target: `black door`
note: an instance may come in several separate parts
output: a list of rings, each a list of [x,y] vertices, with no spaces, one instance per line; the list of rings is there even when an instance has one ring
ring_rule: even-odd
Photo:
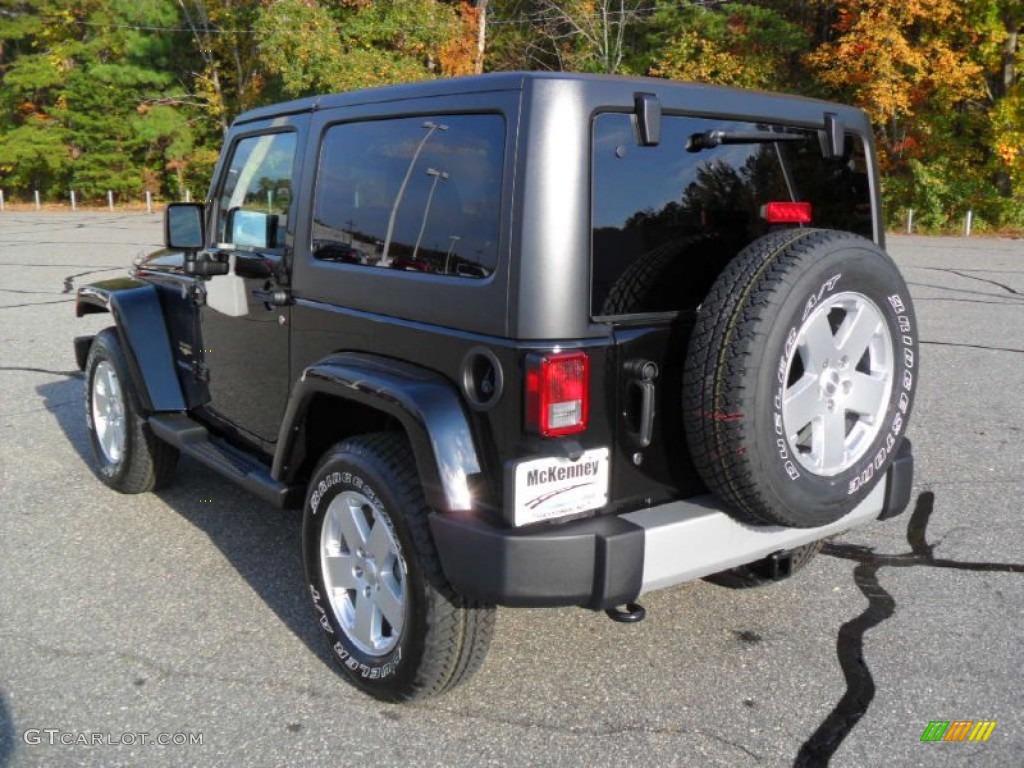
[[[215,416],[267,444],[276,441],[289,390],[289,310],[287,304],[294,180],[297,171],[295,131],[277,132],[243,136],[233,143],[231,158],[222,173],[212,217],[213,249],[219,258],[234,262],[234,275],[212,278],[207,286],[211,294],[229,283],[215,282],[239,280],[237,306],[225,311],[222,303],[210,302],[200,310],[202,351],[211,399],[208,408]]]

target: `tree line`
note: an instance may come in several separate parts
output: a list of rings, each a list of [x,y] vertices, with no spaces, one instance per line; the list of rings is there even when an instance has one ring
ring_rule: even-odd
[[[976,222],[996,227],[1024,228],[1024,92],[1020,38],[1024,23],[1023,0],[599,0],[0,0],[0,187],[10,197],[39,191],[46,199],[64,199],[72,188],[84,199],[101,199],[111,190],[120,198],[138,199],[147,191],[171,199],[204,194],[225,132],[234,116],[251,107],[310,94],[488,71],[538,69],[654,76],[803,94],[851,103],[867,110],[874,123],[891,223],[908,208],[920,225],[941,229],[973,209]]]

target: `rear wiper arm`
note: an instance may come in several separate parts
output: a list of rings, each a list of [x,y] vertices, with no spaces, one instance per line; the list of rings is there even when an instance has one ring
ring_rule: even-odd
[[[701,133],[695,133],[690,136],[686,146],[687,151],[695,153],[722,145],[735,144],[748,144],[771,143],[782,141],[806,141],[809,137],[805,134],[765,131],[735,131],[712,130]]]

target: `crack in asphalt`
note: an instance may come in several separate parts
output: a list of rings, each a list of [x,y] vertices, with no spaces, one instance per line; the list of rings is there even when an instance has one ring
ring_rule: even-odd
[[[1002,299],[1001,303],[1006,303],[1014,306],[1024,300],[1024,296],[999,294],[973,290],[913,281],[908,281],[906,285],[946,291],[954,293],[975,295],[990,298]]]
[[[64,303],[70,303],[74,301],[73,297],[68,299],[64,299],[51,301],[33,302],[10,305],[4,305],[0,306],[0,310],[18,308],[39,306]]]
[[[1014,295],[1021,295],[1021,293],[1013,288],[1003,283],[997,281],[968,274],[966,270],[961,270],[949,268],[930,268],[934,270],[947,272],[968,279],[986,283],[1000,288]]]
[[[986,301],[977,299],[973,299],[949,297],[918,297],[913,300],[915,304],[926,301],[936,301],[953,302],[970,303],[1009,307],[1017,306],[1015,302],[1002,300],[992,301]]]
[[[20,411],[6,412],[2,415],[6,418],[15,417],[42,412],[54,412],[58,409],[78,405],[82,402],[80,398],[72,400],[64,401],[52,404],[48,404],[41,407]]]
[[[61,371],[43,368],[26,366],[0,366],[0,371],[15,371],[37,373],[48,374],[56,376],[83,378],[83,373],[77,369],[73,370]]]
[[[975,269],[958,267],[957,271],[962,272],[970,273],[974,272],[986,274],[1024,274],[1024,270],[1001,269]],[[920,269],[936,271],[946,271],[954,269],[952,268],[928,267],[924,266],[910,266],[909,269]]]
[[[139,665],[153,672],[157,679],[195,679],[221,684],[240,684],[266,690],[295,693],[315,699],[329,695],[327,689],[275,680],[255,680],[246,677],[211,674],[172,668],[141,654],[112,648],[70,649],[41,642],[32,636],[18,633],[2,633],[0,640],[20,641],[36,652],[64,659],[82,659],[112,657],[119,661]],[[619,724],[603,727],[568,725],[556,725],[537,721],[498,717],[455,709],[440,709],[434,706],[413,706],[407,709],[418,709],[429,714],[442,713],[459,717],[526,729],[531,728],[555,732],[602,737],[612,737],[625,734],[692,735],[703,736],[741,751],[758,762],[762,761],[763,757],[744,746],[714,733],[699,729],[693,730],[671,726],[660,727],[641,724]]]
[[[53,264],[23,263],[8,262],[0,262],[0,267],[6,266],[21,267],[48,268],[77,268],[90,265],[74,264],[65,264],[61,263]],[[125,269],[125,264],[112,266],[103,266],[95,267],[94,271],[103,271]]]
[[[646,734],[676,736],[688,735],[703,736],[725,745],[733,747],[759,762],[763,761],[763,756],[752,751],[743,745],[730,740],[715,733],[700,729],[689,729],[678,726],[654,726],[641,723],[613,724],[607,723],[603,727],[586,724],[554,724],[528,719],[520,719],[498,716],[480,712],[446,708],[440,709],[435,706],[419,704],[406,707],[430,713],[438,712],[451,716],[472,720],[479,720],[493,724],[524,729],[536,729],[563,734],[584,735],[600,737],[611,737],[629,734]]]
[[[255,680],[245,677],[210,674],[172,668],[143,655],[114,648],[70,649],[44,643],[29,635],[14,633],[0,634],[0,639],[20,641],[35,651],[65,659],[99,658],[112,656],[120,661],[141,665],[155,673],[159,679],[196,679],[225,684],[239,684],[256,687],[261,689],[297,693],[314,698],[321,698],[327,695],[327,690],[275,680]]]
[[[883,567],[929,567],[979,572],[1024,573],[1024,563],[995,563],[935,558],[933,549],[941,543],[929,544],[926,534],[927,526],[934,511],[934,492],[926,491],[919,495],[909,521],[906,536],[911,551],[893,555],[877,554],[872,548],[862,545],[827,542],[822,551],[825,555],[857,562],[853,574],[855,584],[868,601],[868,607],[859,615],[844,624],[838,632],[836,647],[838,660],[846,682],[846,691],[830,713],[801,747],[794,761],[794,768],[805,768],[827,765],[839,747],[867,711],[875,695],[876,686],[868,664],[864,657],[864,639],[867,632],[893,616],[896,609],[895,599],[878,583],[878,570]]]
[[[81,239],[71,240],[63,240],[45,241],[33,239],[27,239],[23,241],[18,240],[0,241],[0,245],[12,246],[23,245],[82,245]],[[142,242],[128,241],[90,241],[89,246],[119,246],[150,247],[156,250],[161,247],[155,244],[151,241]]]
[[[978,349],[997,352],[1024,353],[1024,349],[1003,347],[966,343],[937,341],[933,340],[919,340],[919,344],[924,345],[930,345]]]

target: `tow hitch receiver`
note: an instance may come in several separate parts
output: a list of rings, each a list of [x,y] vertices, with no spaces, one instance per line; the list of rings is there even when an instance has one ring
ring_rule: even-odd
[[[773,581],[781,581],[791,576],[792,572],[792,550],[785,550],[773,553],[766,558],[764,562],[767,569],[767,574]]]

